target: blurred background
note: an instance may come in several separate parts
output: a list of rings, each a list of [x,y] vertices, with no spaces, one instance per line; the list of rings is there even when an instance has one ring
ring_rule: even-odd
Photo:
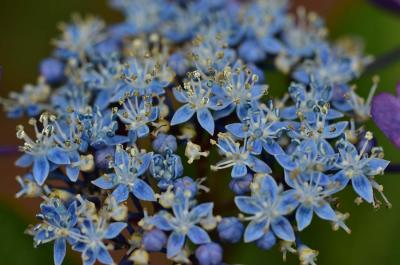
[[[0,0],[0,64],[2,68],[0,83],[0,96],[5,98],[10,90],[20,90],[25,83],[36,83],[39,61],[50,54],[52,48],[50,40],[58,35],[57,24],[61,21],[68,21],[72,13],[95,14],[110,22],[115,22],[121,19],[120,15],[107,7],[106,0],[42,0],[38,1],[22,0]],[[357,206],[353,203],[355,197],[352,191],[342,194],[341,211],[352,213],[348,223],[352,230],[352,234],[348,235],[342,231],[333,232],[327,223],[315,221],[311,227],[305,231],[303,241],[311,247],[320,250],[319,264],[328,265],[333,264],[350,265],[400,265],[400,173],[398,174],[387,174],[379,180],[385,187],[385,192],[394,206],[390,209],[374,210],[371,206],[364,204]],[[365,40],[366,53],[379,57],[400,49],[400,13],[393,8],[386,9],[365,0],[297,0],[295,6],[305,6],[310,10],[314,10],[325,17],[333,39],[345,35],[356,35]],[[35,223],[35,215],[38,211],[39,201],[24,199],[15,200],[14,195],[19,188],[15,180],[15,176],[23,173],[15,168],[13,164],[18,155],[0,155],[0,237],[0,265],[41,265],[52,264],[52,245],[44,246],[34,250],[31,237],[24,234],[25,228],[31,223]],[[253,265],[260,264],[282,264],[282,256],[276,248],[272,251],[264,252],[251,245],[239,245],[224,252],[228,263]],[[370,72],[365,75],[356,83],[361,94],[367,94],[372,83],[370,78],[377,73],[382,79],[378,91],[395,91],[396,84],[400,79],[400,60],[394,61],[390,64]],[[19,144],[15,137],[15,125],[26,122],[22,120],[8,120],[1,114],[0,146],[7,147]],[[377,135],[379,144],[384,147],[386,158],[394,163],[400,163],[400,151],[395,149],[374,124],[369,123],[367,127]],[[81,264],[78,258],[70,257],[64,264]],[[278,78],[271,77],[270,81],[272,89],[282,87],[273,82],[279,82]],[[290,255],[286,264],[298,264],[297,257]]]

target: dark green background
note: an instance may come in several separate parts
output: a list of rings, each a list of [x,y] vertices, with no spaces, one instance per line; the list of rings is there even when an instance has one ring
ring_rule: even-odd
[[[5,97],[9,90],[19,90],[24,83],[35,82],[37,74],[37,65],[41,58],[49,55],[51,47],[50,40],[57,36],[56,24],[60,21],[68,21],[72,12],[96,14],[110,21],[116,21],[120,18],[118,14],[107,8],[105,0],[42,0],[38,1],[20,0],[0,0],[0,63],[3,67],[3,76],[0,82],[0,95]],[[303,240],[311,247],[316,248],[320,251],[319,264],[364,265],[400,265],[400,174],[388,174],[378,179],[385,187],[385,192],[393,204],[393,209],[382,209],[377,211],[368,205],[357,206],[352,203],[355,197],[351,191],[342,193],[341,211],[352,213],[348,224],[352,230],[352,235],[347,235],[343,231],[333,232],[326,222],[314,221],[313,226],[305,231]],[[296,2],[317,9],[325,15],[333,37],[355,34],[365,39],[367,52],[376,56],[386,53],[400,46],[400,16],[377,8],[364,1],[328,0],[315,1],[305,0]],[[1,174],[0,195],[0,265],[19,265],[52,264],[52,251],[50,246],[33,250],[31,237],[22,234],[28,224],[34,222],[34,214],[37,210],[37,203],[26,200],[15,201],[12,197],[18,187],[14,182],[14,177],[18,172],[11,163],[16,157],[1,157],[0,170]],[[238,245],[224,254],[230,263],[245,264],[282,264],[281,257],[277,249],[267,252],[260,251],[253,246]],[[400,61],[374,73],[381,76],[381,84],[378,91],[395,91],[396,82],[400,80]],[[1,116],[0,145],[11,145],[17,143],[14,136],[16,121],[9,121]],[[380,144],[385,148],[386,158],[394,162],[400,162],[400,152],[392,146],[371,122],[367,127],[376,133]],[[371,85],[372,74],[363,77],[357,83],[361,94],[367,94]],[[272,89],[279,89],[279,78],[271,76],[269,80]],[[289,256],[289,261],[285,264],[298,264],[297,257]],[[274,90],[273,94],[279,94],[284,91]]]

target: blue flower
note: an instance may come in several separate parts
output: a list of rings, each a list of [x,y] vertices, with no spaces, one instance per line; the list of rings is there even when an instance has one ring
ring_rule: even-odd
[[[258,102],[267,92],[268,86],[259,84],[257,84],[258,76],[253,74],[251,70],[240,61],[237,61],[232,68],[228,66],[223,70],[224,77],[224,81],[222,81],[220,85],[213,87],[213,92],[220,97],[223,98],[227,105],[226,108],[221,110],[216,113],[215,117],[218,118],[224,117],[230,115],[236,108],[236,114],[242,120],[246,114],[247,110],[252,102]]]
[[[273,178],[269,175],[265,175],[256,180],[253,184],[252,195],[250,196],[235,196],[235,203],[236,205],[243,213],[251,215],[245,219],[250,221],[244,233],[244,242],[251,242],[259,239],[265,235],[268,231],[272,231],[277,237],[286,241],[294,241],[295,237],[292,226],[285,216],[292,212],[298,204],[293,190],[290,190],[282,192],[282,188],[278,186]]]
[[[227,104],[213,94],[212,93],[213,80],[203,80],[204,77],[200,72],[196,71],[189,75],[189,79],[184,82],[184,88],[179,87],[174,89],[175,98],[180,102],[185,104],[176,111],[171,121],[171,125],[175,125],[183,123],[187,121],[196,113],[198,121],[203,129],[205,129],[209,134],[213,135],[215,126],[213,117],[209,109],[216,110],[223,109]]]
[[[122,103],[123,109],[119,110],[117,114],[120,119],[125,125],[126,128],[129,132],[129,137],[131,141],[135,142],[139,138],[145,137],[149,134],[150,130],[148,124],[155,121],[159,115],[159,108],[152,105],[152,98],[149,96],[138,97],[134,96],[134,97],[128,99]]]
[[[120,234],[122,230],[126,228],[127,224],[123,222],[118,222],[108,223],[104,220],[100,218],[100,220],[96,221],[89,219],[84,219],[81,224],[80,229],[81,235],[86,239],[79,242],[73,246],[73,249],[77,251],[82,252],[82,260],[84,265],[93,265],[97,260],[102,263],[111,265],[114,264],[113,260],[103,240],[115,238],[116,236]]]
[[[71,162],[68,154],[62,147],[58,146],[55,140],[54,130],[54,125],[55,117],[47,113],[45,113],[40,116],[40,120],[43,129],[39,130],[36,119],[31,119],[31,123],[35,129],[36,139],[32,140],[25,132],[22,126],[18,127],[17,137],[25,141],[24,146],[20,148],[25,154],[20,157],[16,162],[16,165],[22,167],[27,167],[33,164],[33,168],[32,170],[34,178],[39,185],[43,185],[48,176],[51,169],[60,165],[67,165]]]
[[[379,158],[377,153],[370,156],[364,152],[369,142],[366,141],[361,151],[359,152],[354,145],[347,141],[343,140],[338,143],[337,147],[340,153],[340,157],[336,165],[336,167],[341,170],[332,177],[338,182],[339,182],[342,189],[346,187],[349,181],[351,181],[354,190],[359,196],[369,203],[373,203],[374,201],[373,190],[374,188],[383,195],[382,191],[383,191],[382,187],[375,182],[374,176],[382,174],[389,163],[389,161]],[[371,133],[367,133],[366,136],[367,140],[371,140],[372,138]],[[383,196],[386,201],[386,198]]]
[[[131,147],[129,155],[128,151],[125,151],[121,145],[117,145],[115,155],[115,160],[110,165],[114,172],[102,176],[92,182],[95,185],[103,189],[111,189],[115,188],[112,194],[118,203],[122,202],[127,200],[130,192],[137,198],[141,200],[151,201],[155,201],[155,195],[150,185],[140,178],[147,170],[150,164],[152,157],[152,153],[145,153],[141,152],[134,146]]]
[[[277,141],[279,139],[281,132],[286,129],[286,124],[282,122],[278,121],[270,120],[271,117],[267,114],[261,109],[256,109],[252,108],[247,112],[247,116],[244,118],[242,123],[233,123],[226,126],[227,130],[236,137],[243,139],[244,138],[248,138],[248,144],[254,154],[261,154],[263,148],[267,152],[272,155],[282,154],[283,150]]]
[[[182,176],[183,172],[183,167],[180,156],[172,153],[172,151],[167,150],[164,156],[159,154],[154,155],[151,160],[150,171],[154,178],[158,181],[158,185],[161,189],[165,189],[169,186],[174,184],[174,181],[178,178]]]
[[[0,103],[3,107],[6,112],[8,117],[13,119],[22,117],[25,113],[29,117],[33,117],[39,115],[43,110],[47,109],[47,104],[44,103],[50,97],[50,87],[46,83],[44,78],[39,78],[37,85],[24,85],[22,93],[13,92],[9,93],[9,98],[0,98]]]
[[[203,203],[193,207],[192,208],[190,200],[186,192],[176,192],[174,203],[172,207],[173,215],[165,211],[161,211],[152,218],[152,224],[162,231],[171,231],[167,244],[167,255],[169,259],[175,256],[181,251],[184,246],[186,235],[195,244],[203,244],[210,243],[211,241],[206,231],[198,225],[202,219],[210,215],[212,215],[213,203]]]
[[[78,217],[76,213],[77,209],[77,205],[76,200],[68,205],[64,205],[63,202],[58,199],[49,199],[49,200],[41,204],[41,214],[37,215],[43,220],[43,223],[36,226],[30,231],[34,236],[35,245],[54,241],[54,261],[55,265],[61,265],[64,259],[66,252],[66,246],[67,242],[70,244],[74,244],[82,238],[76,226],[78,221]]]
[[[40,72],[41,76],[43,76],[47,83],[52,84],[56,84],[62,82],[65,78],[65,66],[63,62],[57,59],[53,58],[49,58],[42,60],[42,61],[40,65]]]
[[[218,142],[211,140],[212,144],[217,146],[221,152],[226,158],[210,168],[213,170],[219,170],[232,167],[231,176],[234,178],[241,178],[245,176],[248,172],[248,168],[255,172],[260,173],[270,173],[271,171],[270,167],[264,162],[252,154],[252,146],[248,144],[247,138],[244,139],[243,147],[239,142],[235,142],[230,134],[222,133],[218,133]]]

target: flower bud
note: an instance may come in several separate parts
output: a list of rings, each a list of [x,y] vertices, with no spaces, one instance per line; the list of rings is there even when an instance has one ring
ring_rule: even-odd
[[[143,237],[142,242],[144,249],[150,252],[157,252],[162,250],[162,249],[165,245],[167,241],[167,237],[166,237],[165,233],[158,229],[154,228],[154,229],[144,233]]]
[[[223,250],[221,246],[219,244],[213,243],[209,243],[207,244],[201,245],[201,246],[197,248],[195,253],[196,257],[199,262],[200,265],[219,265],[222,261],[223,254]]]
[[[230,217],[228,218],[223,218],[221,222],[218,224],[217,228],[219,237],[222,241],[230,243],[235,243],[239,242],[243,233],[244,228],[243,224],[236,218],[234,217]]]

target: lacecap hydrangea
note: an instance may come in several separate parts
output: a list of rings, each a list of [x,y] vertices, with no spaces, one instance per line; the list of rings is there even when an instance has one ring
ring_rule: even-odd
[[[375,145],[373,134],[364,124],[370,115],[370,103],[379,79],[373,78],[370,98],[362,99],[351,84],[372,60],[371,56],[365,56],[359,44],[350,39],[330,42],[323,20],[317,15],[301,8],[290,14],[291,1],[273,0],[244,1],[234,0],[194,0],[190,1],[166,0],[111,0],[110,5],[124,14],[126,20],[110,26],[97,17],[74,17],[70,23],[63,24],[60,36],[56,39],[54,53],[40,64],[40,76],[36,85],[28,85],[20,92],[13,92],[1,102],[8,116],[12,118],[28,117],[33,130],[17,126],[17,136],[21,141],[21,155],[15,164],[26,169],[26,173],[17,180],[22,185],[17,197],[42,197],[38,224],[28,229],[36,245],[54,243],[54,264],[61,265],[68,247],[81,254],[83,264],[154,264],[153,253],[159,252],[174,263],[208,265],[235,264],[222,245],[248,243],[267,251],[279,243],[281,252],[297,254],[302,265],[316,264],[317,250],[311,249],[301,240],[302,232],[317,218],[331,223],[333,228],[351,232],[345,221],[349,214],[338,210],[337,203],[341,190],[353,189],[357,204],[364,201],[374,207],[389,203],[379,182],[389,162],[383,159],[383,149]],[[285,76],[289,80],[285,89],[269,81],[269,73]],[[218,196],[227,189],[231,190],[227,196]],[[271,98],[270,91],[282,96]]]

